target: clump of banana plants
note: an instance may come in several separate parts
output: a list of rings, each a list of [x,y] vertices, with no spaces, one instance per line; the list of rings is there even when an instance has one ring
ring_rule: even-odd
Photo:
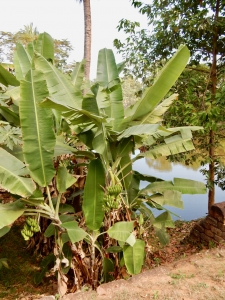
[[[184,68],[189,58],[189,51],[183,44],[161,71],[154,83],[133,106],[124,109],[122,90],[119,76],[124,64],[116,64],[112,49],[103,49],[99,51],[96,81],[83,93],[84,62],[78,63],[70,76],[65,75],[54,66],[54,50],[52,38],[46,33],[39,35],[37,41],[29,44],[24,48],[21,44],[17,44],[14,57],[15,76],[0,66],[0,81],[6,88],[3,99],[10,101],[0,112],[7,122],[17,122],[16,126],[21,129],[22,135],[21,148],[16,147],[10,150],[6,147],[0,149],[0,185],[11,193],[17,196],[17,200],[8,204],[0,204],[0,234],[9,231],[9,225],[22,215],[27,217],[21,233],[26,241],[41,228],[37,223],[40,217],[49,219],[49,225],[44,233],[46,238],[54,236],[55,242],[54,250],[55,262],[54,272],[57,272],[59,295],[64,295],[67,291],[79,289],[85,284],[91,285],[94,289],[100,284],[120,277],[122,268],[130,275],[140,273],[145,259],[144,220],[150,221],[161,241],[165,243],[168,239],[165,228],[173,226],[171,214],[163,205],[183,207],[181,195],[187,193],[205,193],[206,189],[204,183],[176,178],[172,181],[164,181],[153,176],[142,174],[132,169],[133,162],[146,157],[155,158],[162,155],[166,156],[194,149],[192,142],[192,131],[201,129],[197,127],[164,128],[161,123],[165,112],[178,95],[166,96]],[[75,157],[86,173],[84,188],[77,183],[81,175],[75,173],[71,167]],[[80,210],[69,204],[72,196],[76,197],[79,193],[81,197]],[[156,218],[152,212],[152,206],[163,212]],[[77,184],[80,189],[71,195],[68,191]],[[74,138],[82,150],[72,146]],[[146,188],[140,188],[140,181],[147,182]],[[138,151],[142,147],[148,150],[144,152]]]

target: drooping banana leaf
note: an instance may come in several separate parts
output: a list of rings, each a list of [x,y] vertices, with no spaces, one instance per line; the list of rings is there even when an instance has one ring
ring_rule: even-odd
[[[23,214],[24,210],[25,207],[23,203],[22,204],[19,200],[11,203],[1,204],[0,202],[0,217],[1,215],[0,222],[0,229],[11,224],[19,217]]]
[[[20,88],[18,85],[17,87],[10,89],[7,90],[5,94],[10,97],[13,103],[14,104],[18,106],[19,106],[20,92]]]
[[[182,209],[184,208],[182,199],[181,197],[182,193],[178,191],[174,190],[167,190],[162,193],[163,194],[159,193],[155,194],[150,197],[151,199],[151,201],[153,201],[158,204],[162,206],[167,205],[175,207]],[[140,193],[142,192],[141,190]]]
[[[124,138],[126,138],[132,135],[141,135],[146,134],[150,135],[154,133],[159,129],[160,125],[158,124],[144,124],[140,125],[132,126],[128,128],[120,135],[119,135],[117,139],[120,140]]]
[[[85,157],[91,160],[95,158],[95,156],[92,152],[88,151],[80,151],[73,147],[66,144],[64,138],[61,136],[57,136],[56,139],[56,143],[54,151],[54,157],[56,157],[65,154],[73,154],[78,158],[85,158]]]
[[[21,89],[20,112],[21,125],[23,137],[23,147],[24,157],[30,171],[31,177],[41,186],[47,186],[52,179],[55,173],[53,162],[54,150],[56,139],[53,130],[54,123],[53,125],[52,110],[40,107],[39,104],[44,98],[48,96],[48,92],[45,80],[43,75],[40,71],[34,70],[30,70],[27,75],[25,80],[21,80]]]
[[[100,123],[106,122],[106,118],[107,117],[103,116],[96,115],[86,110],[82,109],[75,108],[70,106],[65,103],[61,103],[57,100],[54,98],[47,98],[41,102],[40,106],[44,108],[51,108],[60,111],[64,112],[63,114],[72,124],[81,123],[81,122],[73,122],[73,118],[81,116],[84,119],[82,119],[82,123],[87,123],[92,121],[98,123],[102,124]]]
[[[123,121],[127,124],[132,121],[139,121],[142,125],[153,110],[166,95],[170,89],[174,84],[185,67],[187,63],[190,56],[189,50],[185,45],[181,45],[175,54],[168,62],[161,71],[153,85],[146,90],[142,98],[136,102],[134,106],[126,109],[125,114],[127,118]]]
[[[79,227],[77,222],[75,221],[69,221],[71,222],[66,222],[61,224],[62,227],[66,229],[70,239],[72,243],[79,242],[79,241],[84,239],[87,235],[87,231],[86,233],[82,228]]]
[[[6,227],[2,227],[0,230],[0,238],[10,231],[11,227],[9,226],[4,226]]]
[[[17,43],[16,46],[16,50],[14,53],[14,62],[16,78],[20,81],[20,80],[25,79],[26,74],[27,74],[31,67],[32,62],[31,59],[30,55],[28,53],[20,43]]]
[[[20,126],[20,120],[18,114],[17,114],[7,107],[5,106],[1,106],[0,104],[0,113],[8,122],[13,124],[17,126]]]
[[[161,193],[167,190],[175,190],[180,192],[183,194],[205,194],[207,190],[205,184],[201,182],[188,179],[176,178],[174,178],[174,182],[170,181],[153,182],[143,189],[142,192],[147,193],[152,193],[150,194],[157,193],[157,192]]]
[[[46,80],[49,92],[51,97],[58,101],[58,103],[67,105],[67,106],[79,109],[81,109],[82,105],[82,98],[80,92],[76,90],[73,84],[68,79],[68,78],[49,62],[41,55],[37,53],[35,53],[34,58],[34,63],[36,68],[42,72],[43,72]]]
[[[104,192],[103,188],[105,185],[105,171],[101,161],[98,159],[96,159],[91,161],[88,168],[88,172],[84,189],[84,195],[83,206],[82,206],[86,224],[90,230],[98,230],[101,226],[104,216],[103,206],[104,202]]]
[[[64,193],[66,190],[68,188],[74,184],[77,180],[76,178],[72,176],[73,175],[69,173],[66,167],[62,166],[60,166],[57,171],[56,181],[57,183],[57,189],[60,193]]]
[[[174,154],[176,154],[188,151],[193,150],[195,149],[193,144],[191,140],[184,140],[180,137],[179,136],[180,140],[176,140],[173,142],[156,146],[149,150],[145,152],[138,154],[135,159],[132,160],[134,161],[140,158],[140,157],[144,157],[154,159],[160,156],[168,156]]]
[[[110,237],[117,240],[122,242],[126,242],[133,230],[134,226],[134,222],[130,221],[132,222],[121,221],[123,222],[118,222],[114,224],[114,225],[109,228],[107,232]]]
[[[143,119],[143,123],[151,124],[155,124],[160,122],[163,120],[163,116],[165,112],[169,109],[170,105],[178,98],[178,94],[174,94],[172,95],[166,99],[161,102],[163,103],[161,103],[154,108],[150,115],[147,116],[146,119]]]
[[[100,50],[98,56],[97,77],[96,81],[105,89],[108,91],[108,97],[110,106],[106,107],[105,110],[108,117],[113,119],[112,122],[112,126],[113,130],[118,130],[124,117],[124,110],[122,100],[123,100],[122,93],[122,88],[120,83],[118,80],[119,74],[114,55],[111,49],[105,49]],[[115,79],[117,82],[114,84]]]
[[[18,80],[17,80],[15,76],[8,71],[1,65],[0,66],[0,83],[1,83],[6,86],[10,86],[8,85],[15,86],[19,86],[20,84]]]
[[[163,229],[167,227],[174,228],[175,226],[170,214],[168,211],[166,211],[164,212],[157,217],[155,219],[153,223],[153,226],[159,229]]]
[[[28,176],[29,172],[23,162],[22,162],[2,148],[0,148],[0,185],[5,189],[10,192],[10,193],[19,195],[24,198],[28,197],[33,193],[36,188],[36,187],[32,179],[24,177],[24,176]]]

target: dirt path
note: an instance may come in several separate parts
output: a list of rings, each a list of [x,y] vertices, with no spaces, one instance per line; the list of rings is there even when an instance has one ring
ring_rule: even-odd
[[[198,253],[171,263],[168,263],[164,266],[157,267],[151,270],[143,272],[144,273],[135,276],[126,281],[123,279],[102,285],[98,287],[97,292],[87,291],[78,292],[74,294],[69,294],[62,299],[65,300],[105,300],[109,299],[116,300],[135,300],[148,299],[171,300],[214,300],[225,299],[225,246],[220,247],[208,250],[203,250]]]

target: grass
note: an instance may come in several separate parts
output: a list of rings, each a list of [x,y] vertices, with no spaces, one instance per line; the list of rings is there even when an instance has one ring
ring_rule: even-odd
[[[40,286],[35,286],[33,279],[35,274],[39,271],[38,264],[35,258],[30,255],[26,249],[26,245],[20,233],[21,228],[18,226],[13,226],[9,233],[8,233],[0,239],[0,258],[7,258],[9,269],[3,267],[0,271],[0,299],[15,300],[19,298],[30,294],[34,295],[38,295],[46,293],[51,289],[52,283],[50,278],[45,280],[44,284]]]

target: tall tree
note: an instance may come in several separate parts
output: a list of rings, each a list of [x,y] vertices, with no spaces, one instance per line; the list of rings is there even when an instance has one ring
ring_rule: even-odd
[[[115,40],[114,44],[129,62],[132,67],[130,71],[138,76],[143,78],[142,74],[148,69],[150,75],[153,70],[157,72],[157,67],[163,64],[163,59],[168,59],[179,45],[185,43],[191,51],[191,60],[190,65],[198,66],[202,61],[209,66],[207,83],[205,87],[205,91],[201,96],[204,101],[204,105],[201,110],[204,114],[204,122],[207,128],[208,138],[208,158],[207,162],[209,163],[208,177],[210,184],[210,188],[208,196],[208,206],[209,210],[215,199],[215,190],[214,186],[215,174],[215,163],[217,159],[215,152],[215,147],[217,143],[217,126],[221,121],[221,114],[218,108],[223,100],[221,93],[218,89],[221,85],[221,75],[224,71],[225,55],[224,45],[225,41],[225,2],[221,0],[190,1],[182,0],[153,0],[151,4],[144,4],[139,1],[132,0],[132,5],[139,9],[140,13],[147,16],[151,30],[135,30],[140,25],[136,22],[131,22],[127,20],[121,20],[118,29],[123,30],[129,35],[125,43]],[[137,59],[142,63],[137,65]],[[149,65],[152,67],[150,70]]]
[[[13,62],[13,53],[15,49],[15,45],[18,41],[25,46],[30,42],[35,41],[37,38],[39,33],[37,27],[34,27],[32,22],[31,24],[26,25],[16,33],[0,31],[0,61],[6,61]],[[55,60],[55,65],[63,70],[66,66],[68,57],[69,57],[69,53],[72,49],[72,45],[68,40],[64,39],[60,40],[54,38]]]
[[[90,73],[91,55],[91,39],[92,35],[91,30],[91,9],[90,0],[79,0],[80,3],[83,2],[84,12],[84,50],[85,68],[85,79],[88,80],[90,79]]]

